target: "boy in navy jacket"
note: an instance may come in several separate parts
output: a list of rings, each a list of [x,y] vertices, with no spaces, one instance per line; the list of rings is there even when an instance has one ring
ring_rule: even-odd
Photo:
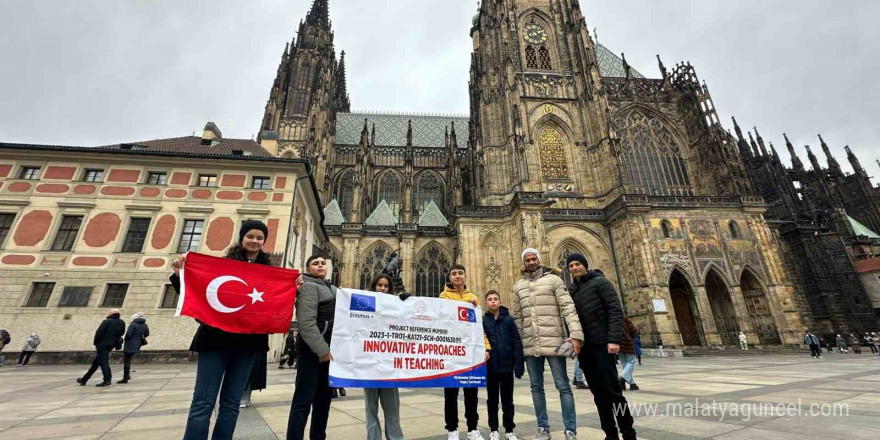
[[[489,341],[491,347],[490,356],[487,367],[488,371],[487,378],[488,408],[489,424],[491,432],[489,440],[500,440],[498,412],[499,394],[503,413],[503,423],[506,433],[504,437],[508,440],[517,440],[514,430],[514,405],[513,401],[514,375],[518,380],[522,377],[524,370],[524,359],[522,341],[514,320],[507,308],[501,305],[501,299],[499,293],[494,290],[490,290],[485,297],[488,310],[483,319],[484,331]]]

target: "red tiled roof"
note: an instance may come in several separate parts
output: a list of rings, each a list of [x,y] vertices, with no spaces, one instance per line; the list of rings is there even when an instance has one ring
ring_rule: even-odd
[[[880,258],[872,258],[874,259],[860,260],[855,261],[855,268],[858,273],[867,273],[876,271],[880,271]]]
[[[119,144],[97,147],[104,149],[128,149],[146,151],[203,155],[234,156],[234,150],[242,151],[244,156],[257,157],[274,157],[254,141],[249,139],[229,139],[223,138],[215,139],[211,145],[203,145],[201,137],[188,136],[186,137],[172,138]]]

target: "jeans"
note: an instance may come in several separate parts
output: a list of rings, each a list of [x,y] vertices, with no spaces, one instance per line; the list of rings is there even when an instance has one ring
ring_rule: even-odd
[[[574,370],[574,382],[583,382],[584,378],[583,377],[583,372],[580,367],[579,364],[579,360],[575,359]]]
[[[614,355],[608,354],[606,344],[581,347],[579,359],[599,414],[601,427],[607,439],[618,439],[618,425],[624,440],[631,440],[636,439],[636,433],[633,427],[633,419],[617,378],[617,371]]]
[[[445,427],[447,431],[457,431],[459,423],[458,410],[458,400],[459,388],[444,388],[444,407]],[[478,388],[464,388],[465,414],[468,432],[478,429],[477,428],[479,417],[477,410],[478,400]]]
[[[97,348],[96,356],[86,374],[82,378],[83,382],[87,382],[100,366],[104,382],[110,382],[112,377],[111,369],[109,364],[110,348]]]
[[[508,373],[499,373],[489,372],[487,376],[487,390],[488,396],[487,400],[488,418],[489,427],[491,431],[498,431],[499,425],[498,415],[499,403],[499,395],[503,414],[503,424],[506,433],[512,433],[516,426],[514,422],[515,408],[513,400],[514,382],[514,375],[512,372]]]
[[[30,359],[34,352],[32,351],[22,351],[19,357],[18,365],[26,365],[28,364]]]
[[[212,436],[212,440],[232,440],[236,425],[241,396],[248,381],[253,364],[258,352],[202,351],[198,354],[196,382],[183,440],[206,440],[208,436],[210,419],[219,395],[219,409]]]
[[[549,364],[555,387],[559,391],[564,425],[566,430],[576,433],[576,417],[575,404],[572,391],[568,381],[565,357],[544,357],[526,356],[525,360],[530,380],[531,393],[538,425],[541,428],[550,429],[546,406],[546,401],[544,389],[544,370],[545,360]]]
[[[326,430],[329,414],[332,390],[329,386],[329,362],[320,362],[319,357],[309,349],[299,349],[298,354],[295,387],[288,424],[286,440],[303,440],[305,428],[311,411],[312,415],[309,436],[311,440],[326,440]]]
[[[633,373],[635,366],[637,360],[636,355],[623,353],[619,353],[621,363],[624,367],[620,376],[627,382],[631,384],[635,383],[633,377]]]
[[[365,409],[367,426],[367,440],[382,440],[382,432],[378,416],[378,412],[380,401],[383,410],[385,422],[385,434],[387,440],[404,440],[400,422],[400,406],[399,393],[397,388],[364,388]]]
[[[821,356],[821,350],[818,345],[814,344],[810,344],[809,346],[811,351],[811,356],[813,356],[817,357]]]
[[[743,341],[740,341],[740,346],[741,350],[748,350],[748,347],[747,342]]]

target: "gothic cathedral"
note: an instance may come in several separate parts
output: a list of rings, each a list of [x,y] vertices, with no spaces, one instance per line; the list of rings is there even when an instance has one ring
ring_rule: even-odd
[[[520,251],[527,246],[540,249],[544,265],[562,268],[568,254],[586,254],[591,268],[600,269],[618,289],[629,317],[641,328],[646,345],[661,339],[666,346],[736,345],[740,330],[759,345],[796,344],[804,327],[802,315],[812,313],[807,291],[793,284],[792,264],[783,260],[784,242],[777,227],[767,223],[768,204],[753,182],[758,163],[742,155],[742,144],[720,125],[711,96],[690,64],[681,64],[668,71],[661,61],[659,78],[648,79],[590,37],[578,0],[485,0],[473,21],[469,116],[352,112],[346,85],[345,52],[336,57],[327,0],[317,0],[283,54],[263,118],[260,137],[278,139],[280,156],[310,158],[325,207],[325,227],[331,239],[322,251],[332,257],[334,282],[343,287],[365,288],[395,252],[403,262],[402,277],[407,290],[426,297],[440,294],[448,267],[458,261],[468,268],[469,288],[479,295],[496,288],[510,305],[512,285],[521,275]],[[829,318],[822,322],[830,329],[854,325]],[[871,318],[866,316],[859,329],[869,329]]]

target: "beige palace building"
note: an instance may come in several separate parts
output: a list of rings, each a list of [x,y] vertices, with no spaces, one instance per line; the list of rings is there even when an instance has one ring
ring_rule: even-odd
[[[262,134],[262,145],[251,140],[225,139],[214,123],[207,124],[202,137],[193,136],[91,148],[0,143],[0,307],[0,327],[11,331],[13,351],[23,344],[25,336],[37,331],[43,340],[38,352],[45,359],[56,353],[56,361],[65,361],[92,350],[93,333],[109,308],[120,308],[126,323],[134,312],[144,312],[151,330],[148,352],[184,355],[197,326],[192,318],[174,316],[178,293],[167,283],[172,259],[190,250],[221,257],[237,239],[238,225],[245,219],[261,219],[271,228],[266,247],[277,264],[296,268],[325,242],[323,215],[308,160],[276,158],[277,142],[272,132]],[[281,334],[272,338],[272,351],[280,350]]]

